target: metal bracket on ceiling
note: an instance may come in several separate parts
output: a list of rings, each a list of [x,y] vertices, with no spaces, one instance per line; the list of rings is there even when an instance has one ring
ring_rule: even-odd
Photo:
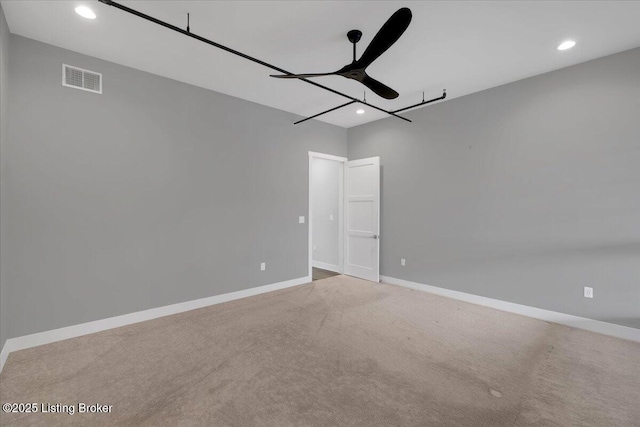
[[[188,21],[186,30],[155,18],[111,0],[97,0],[106,5],[111,6],[151,22],[192,38],[253,62],[284,74],[291,75],[293,73],[276,66],[243,53],[190,32],[189,23],[189,13],[187,16]],[[352,101],[295,123],[296,124],[354,103],[360,103],[379,111],[411,123],[412,121],[395,113],[424,104],[438,100],[436,99],[418,104],[395,111],[390,111],[366,102],[366,98],[361,100],[316,82],[301,77],[299,80],[348,99]],[[438,99],[444,99],[444,97]]]

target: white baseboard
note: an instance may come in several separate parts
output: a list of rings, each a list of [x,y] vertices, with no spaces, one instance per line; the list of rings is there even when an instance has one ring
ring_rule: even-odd
[[[338,265],[334,265],[318,261],[313,261],[313,264],[312,262],[313,267],[330,271],[338,273],[342,273],[340,271],[340,266]]]
[[[640,342],[640,329],[633,328],[586,318],[523,305],[451,290],[386,276],[379,276],[382,282],[451,298],[504,311],[522,315],[550,322],[578,328],[606,335],[633,341]]]
[[[13,338],[7,339],[0,354],[0,373],[8,357],[11,352],[29,348],[67,339],[115,328],[200,308],[290,287],[296,286],[311,282],[312,278],[307,276],[285,281],[261,286],[248,289],[160,307],[113,317],[71,326]]]

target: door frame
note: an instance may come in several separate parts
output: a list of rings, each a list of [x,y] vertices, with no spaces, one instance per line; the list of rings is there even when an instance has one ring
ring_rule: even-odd
[[[347,158],[333,155],[309,151],[308,153],[309,159],[309,181],[308,186],[309,192],[308,215],[308,273],[310,280],[312,280],[313,258],[313,216],[312,212],[313,204],[312,178],[313,166],[313,158],[336,161],[341,164],[339,182],[339,210],[338,215],[339,240],[338,244],[339,252],[339,273],[344,273],[344,170],[345,164],[348,160]]]

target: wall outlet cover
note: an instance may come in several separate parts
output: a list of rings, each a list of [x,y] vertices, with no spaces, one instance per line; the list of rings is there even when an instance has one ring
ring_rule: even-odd
[[[401,266],[406,266],[406,260],[403,258],[401,258]]]
[[[299,216],[299,222],[300,224],[304,224],[305,222],[305,217],[303,216]]]
[[[593,288],[589,287],[584,287],[584,297],[587,298],[593,298],[594,293],[593,292]]]

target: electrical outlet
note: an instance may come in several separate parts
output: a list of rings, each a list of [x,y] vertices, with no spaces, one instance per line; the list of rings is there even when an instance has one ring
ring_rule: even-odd
[[[315,245],[313,245],[313,251],[317,251],[317,246]]]
[[[305,217],[303,216],[299,216],[299,222],[300,224],[304,224],[305,222]]]
[[[589,287],[584,287],[584,297],[587,298],[592,298],[594,297],[593,288]]]
[[[329,216],[329,220],[332,221],[334,220],[334,218],[333,214],[330,214]]]
[[[406,266],[406,260],[403,258],[401,258],[401,266]]]
[[[261,271],[265,271],[266,269],[266,263],[264,262],[263,261],[260,265],[260,269]]]

